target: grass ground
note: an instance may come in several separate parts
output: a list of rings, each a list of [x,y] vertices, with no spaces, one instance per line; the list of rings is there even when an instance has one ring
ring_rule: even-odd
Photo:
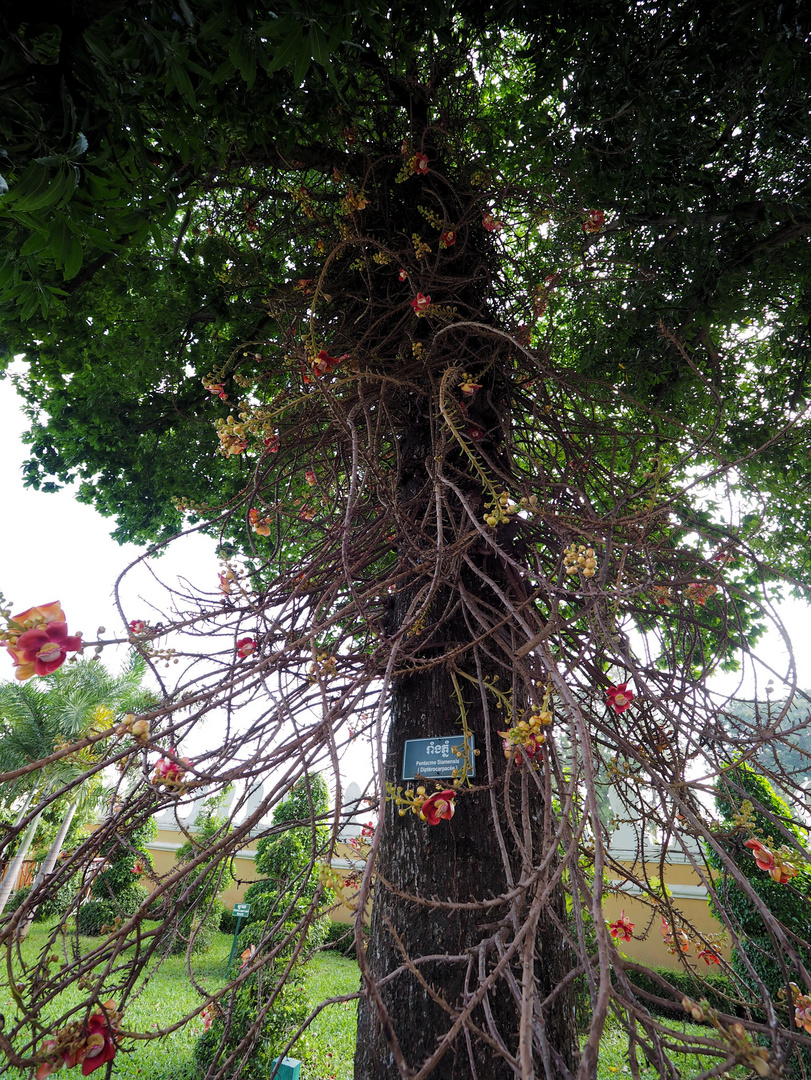
[[[318,1014],[299,1046],[290,1053],[302,1060],[301,1080],[352,1080],[357,1008],[355,1001],[328,1006]],[[167,1037],[124,1046],[115,1059],[112,1077],[122,1080],[196,1080],[192,1057],[196,1041],[204,1029],[199,1018]],[[145,1031],[167,1026],[197,1006],[201,999],[189,982],[184,957],[169,957],[127,1005],[126,1022],[129,1029]],[[317,954],[308,964],[306,986],[312,1007],[331,997],[352,993],[358,989],[358,964],[330,950]],[[194,977],[210,992],[222,986],[232,938],[218,933],[208,954],[193,958]],[[608,1026],[601,1045],[598,1080],[614,1080],[630,1073],[627,1042],[619,1027]],[[35,926],[24,946],[24,955],[35,958],[45,939],[46,927]],[[695,1075],[702,1067],[695,1058],[672,1053],[672,1060],[683,1076]],[[0,975],[0,1013],[5,1014],[8,1027],[17,1009]],[[640,1058],[640,1076],[645,1080],[655,1080],[660,1075]],[[22,1080],[27,1074],[10,1070],[6,1075],[12,1080]],[[691,1024],[686,1030],[707,1034],[707,1030]],[[75,1073],[66,1073],[63,1080],[74,1080]],[[65,991],[69,1004],[72,991]],[[717,1061],[707,1060],[709,1068]]]

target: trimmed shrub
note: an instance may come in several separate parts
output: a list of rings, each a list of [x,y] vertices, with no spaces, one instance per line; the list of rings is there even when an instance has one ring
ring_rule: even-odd
[[[724,826],[714,837],[746,876],[754,892],[794,939],[794,946],[806,970],[811,966],[811,949],[798,943],[811,941],[811,916],[807,898],[811,890],[811,872],[799,857],[797,863],[800,872],[787,884],[775,883],[770,874],[759,869],[745,842],[752,835],[773,849],[784,846],[801,850],[806,839],[787,805],[775,792],[767,780],[742,762],[718,779],[716,786],[716,805]],[[747,968],[747,960],[766,987],[773,1001],[781,1008],[781,993],[786,987],[786,968],[790,978],[795,978],[790,958],[777,956],[774,942],[757,908],[723,867],[717,853],[708,848],[707,859],[718,873],[716,889],[723,911],[731,918],[739,933],[740,949],[733,950],[732,966],[743,987],[749,987],[753,1003],[760,1001],[760,993]],[[787,1075],[802,1076],[811,1070],[811,1051],[802,1048],[789,1060]],[[711,901],[711,908],[719,918],[723,912]],[[755,1007],[754,1013],[762,1020],[766,1019],[765,1013]],[[752,805],[748,815],[742,812],[746,801]],[[793,1016],[787,1019],[793,1025]]]
[[[124,835],[116,835],[101,848],[100,855],[107,858],[107,866],[93,879],[91,900],[80,907],[77,913],[77,925],[79,932],[88,936],[98,936],[103,925],[112,923],[117,916],[125,917],[134,913],[148,896],[147,890],[139,884],[134,871],[137,863],[149,864],[150,858],[143,845],[155,836],[157,831],[154,820],[150,819],[141,826]]]
[[[171,948],[172,954],[180,954],[190,949],[193,954],[208,952],[215,934],[219,931],[226,910],[218,895],[232,885],[233,877],[227,864],[217,858],[198,864],[190,880],[180,884],[172,901],[174,937]],[[206,801],[203,810],[195,822],[195,834],[176,852],[177,863],[190,862],[211,846],[211,839],[227,830],[227,822],[215,813],[226,793],[222,792]]]
[[[656,966],[653,971],[667,981],[678,993],[671,1007],[660,1006],[640,997],[641,1002],[653,1014],[666,1018],[684,1021],[686,1015],[680,1001],[685,996],[695,999],[706,998],[710,1006],[726,1013],[741,1014],[741,1010],[733,1004],[739,996],[731,979],[722,972],[713,971],[701,972],[700,976],[684,970]],[[661,998],[667,998],[669,993],[655,980],[643,972],[630,971],[626,973],[634,987]]]

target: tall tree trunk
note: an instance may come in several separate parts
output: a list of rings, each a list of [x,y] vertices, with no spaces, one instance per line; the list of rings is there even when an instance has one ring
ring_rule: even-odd
[[[45,880],[48,875],[52,873],[63,847],[67,835],[79,804],[78,798],[69,804],[60,828],[40,868],[32,885],[32,892],[36,889],[40,882]],[[37,909],[35,906],[18,928],[17,936],[20,941],[25,939],[35,918]]]
[[[16,889],[16,882],[19,874],[37,830],[42,815],[40,811],[34,818],[29,825],[22,839],[18,850],[8,869],[0,887],[0,914],[2,914],[11,895]]]
[[[482,752],[477,760],[476,785],[486,785],[489,755],[494,786],[459,798],[454,818],[431,827],[410,812],[402,818],[392,801],[386,803],[384,834],[376,872],[368,962],[376,981],[420,957],[452,957],[418,964],[419,976],[407,970],[380,988],[380,996],[407,1064],[416,1070],[434,1053],[460,1011],[514,940],[516,908],[507,903],[492,907],[451,909],[412,901],[407,896],[465,904],[486,901],[509,891],[520,874],[520,860],[511,854],[508,869],[501,854],[495,823],[505,831],[507,849],[514,848],[502,808],[505,764],[499,735],[485,730],[478,687],[467,684],[467,721]],[[461,1029],[430,1074],[435,1080],[502,1080],[514,1072],[499,1050],[499,1039],[510,1056],[520,1059],[522,949],[517,949],[507,971],[472,1011],[467,1031]],[[404,740],[458,734],[458,711],[453,685],[446,670],[438,667],[427,673],[402,679],[395,688],[387,760],[387,780],[401,785]],[[535,935],[530,932],[529,992],[525,978],[524,995],[538,1003],[554,990],[572,966],[572,956],[562,940],[560,925],[566,918],[560,887],[542,911]],[[534,1060],[533,1071],[517,1075],[565,1076],[576,1053],[576,1030],[572,995],[561,994],[542,1018],[544,1048],[537,1041],[538,1015],[527,1016],[537,1035],[534,1041],[524,1025],[524,1060]],[[401,1075],[373,1002],[368,998],[361,1003],[354,1080],[393,1080]],[[541,859],[543,807],[523,778],[523,797],[533,800],[535,863]],[[518,774],[510,796],[520,823],[522,777]],[[531,901],[530,889],[523,905],[526,911]],[[531,955],[538,941],[534,964]]]

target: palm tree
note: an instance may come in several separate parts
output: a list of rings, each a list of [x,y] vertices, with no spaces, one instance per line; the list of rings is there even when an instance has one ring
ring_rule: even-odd
[[[142,711],[154,703],[154,695],[140,686],[146,665],[139,656],[133,655],[119,675],[110,674],[98,660],[82,660],[64,667],[42,682],[7,683],[0,685],[0,771],[6,772],[48,757],[57,744],[76,741],[92,731],[110,727],[126,713]],[[33,884],[33,889],[53,870],[75,815],[79,809],[88,810],[99,798],[102,789],[100,783],[76,783],[104,754],[104,743],[98,743],[68,758],[29,773],[9,785],[2,795],[6,805],[14,805],[22,796],[26,801],[16,819],[19,827],[33,801],[35,810],[0,888],[0,914],[4,911],[45,809],[35,809],[59,788],[71,785],[59,830]],[[24,936],[34,916],[33,910],[19,932]]]

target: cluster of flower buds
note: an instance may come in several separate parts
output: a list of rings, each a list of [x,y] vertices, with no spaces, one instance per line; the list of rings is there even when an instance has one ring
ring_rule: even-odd
[[[498,733],[502,737],[505,757],[510,758],[513,754],[516,766],[521,767],[525,759],[534,767],[542,755],[547,738],[544,729],[552,724],[552,714],[545,708],[533,713],[527,720],[522,720],[509,729]]]
[[[711,1023],[723,1041],[728,1045],[735,1060],[749,1067],[761,1078],[769,1077],[772,1073],[768,1048],[755,1045],[750,1035],[742,1023],[737,1021],[728,1026],[721,1023],[715,1010],[711,1008],[706,998],[697,1002],[685,996],[681,1003],[686,1013],[697,1023]]]
[[[177,761],[161,758],[155,765],[155,770],[150,782],[157,787],[164,786],[169,792],[181,794],[186,787],[186,771],[194,766],[190,759],[184,757]],[[171,748],[171,754],[176,755],[175,749]]]
[[[512,501],[507,492],[502,491],[485,502],[485,511],[484,520],[486,524],[492,527],[508,522],[518,509],[518,504]]]
[[[334,655],[324,652],[317,653],[315,660],[310,664],[309,671],[309,675],[310,681],[316,681],[319,679],[328,679],[334,677],[337,673],[337,661]]]
[[[597,564],[594,548],[572,543],[564,550],[564,565],[565,573],[570,576],[580,571],[585,578],[591,578],[595,575]]]
[[[143,718],[137,719],[135,715],[131,713],[127,713],[122,722],[116,727],[116,733],[120,735],[130,734],[142,743],[148,740],[150,732],[150,726],[148,720]]]
[[[785,846],[773,850],[754,838],[750,838],[743,845],[750,848],[758,868],[768,873],[777,884],[785,884],[798,875],[798,868],[788,860],[792,854]]]
[[[114,1059],[118,1049],[116,1040],[120,1028],[121,1016],[114,1001],[106,1001],[101,1006],[102,1011],[91,1015],[85,1025],[77,1021],[56,1032],[55,1036],[42,1040],[39,1052],[45,1056],[35,1073],[36,1080],[43,1080],[64,1066],[70,1068],[82,1064],[82,1075],[86,1076]]]
[[[331,866],[327,863],[321,863],[317,864],[317,878],[320,885],[327,889],[339,890],[343,881],[343,872]]]
[[[226,419],[219,418],[214,422],[220,444],[217,452],[224,456],[239,455],[247,448],[246,428],[245,424],[236,420],[232,414]]]

